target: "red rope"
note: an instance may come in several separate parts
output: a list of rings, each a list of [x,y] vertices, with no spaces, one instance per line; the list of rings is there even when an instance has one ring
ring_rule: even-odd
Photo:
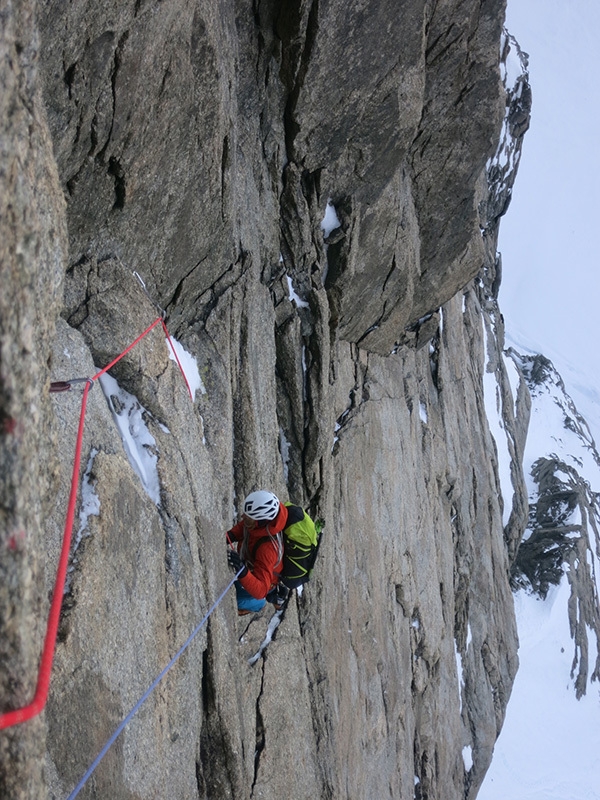
[[[69,498],[62,545],[48,619],[46,633],[41,657],[35,694],[31,703],[19,709],[0,714],[0,730],[28,720],[39,714],[45,706],[48,694],[65,584],[67,572],[79,481],[79,472],[83,439],[84,423],[88,394],[93,380],[97,379],[115,364],[160,322],[175,353],[166,326],[161,315],[116,358],[107,366],[86,381],[82,399]],[[177,358],[178,364],[191,396],[191,391],[181,364]]]
[[[0,730],[28,720],[40,713],[46,704],[48,693],[56,639],[59,623],[70,549],[73,521],[77,496],[79,470],[83,436],[84,420],[91,380],[85,384],[82,400],[69,499],[63,537],[63,541],[49,614],[46,633],[39,670],[36,691],[32,702],[25,707],[0,715]]]
[[[92,377],[94,381],[106,372],[122,358],[143,338],[159,323],[163,322],[162,317],[158,317],[154,322],[127,347],[124,351],[105,367]]]

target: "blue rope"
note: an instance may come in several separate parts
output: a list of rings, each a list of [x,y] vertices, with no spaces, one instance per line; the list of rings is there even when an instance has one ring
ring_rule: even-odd
[[[79,783],[66,800],[72,800],[77,796],[117,738],[152,692],[188,647],[214,611],[222,601],[243,569],[243,566],[230,582],[183,645],[169,663],[158,676],[123,720],[102,749]]]

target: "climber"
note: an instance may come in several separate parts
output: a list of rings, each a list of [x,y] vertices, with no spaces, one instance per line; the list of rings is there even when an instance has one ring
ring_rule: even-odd
[[[231,546],[228,552],[228,563],[235,573],[241,571],[235,584],[237,598],[238,612],[240,616],[259,611],[265,606],[267,600],[280,609],[287,595],[287,590],[283,585],[279,586],[279,572],[282,566],[283,554],[282,532],[288,522],[288,509],[273,493],[261,490],[253,492],[246,497],[242,517],[226,535],[227,541]]]

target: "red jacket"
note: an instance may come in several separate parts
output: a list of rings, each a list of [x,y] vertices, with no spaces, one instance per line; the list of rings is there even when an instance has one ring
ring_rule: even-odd
[[[249,570],[245,576],[238,579],[240,583],[249,594],[258,599],[264,598],[269,591],[277,585],[282,564],[283,546],[281,532],[286,526],[288,515],[288,509],[281,503],[280,508],[274,521],[265,526],[257,527],[250,531],[246,526],[242,518],[228,533],[228,537],[233,541],[237,541],[237,550]],[[271,538],[255,546],[258,540],[267,536]]]

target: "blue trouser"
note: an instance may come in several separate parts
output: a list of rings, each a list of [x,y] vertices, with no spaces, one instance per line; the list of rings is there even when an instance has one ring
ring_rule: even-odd
[[[237,598],[237,605],[239,610],[254,612],[260,611],[266,604],[266,600],[254,598],[249,592],[243,588],[239,581],[235,581],[235,586]]]

